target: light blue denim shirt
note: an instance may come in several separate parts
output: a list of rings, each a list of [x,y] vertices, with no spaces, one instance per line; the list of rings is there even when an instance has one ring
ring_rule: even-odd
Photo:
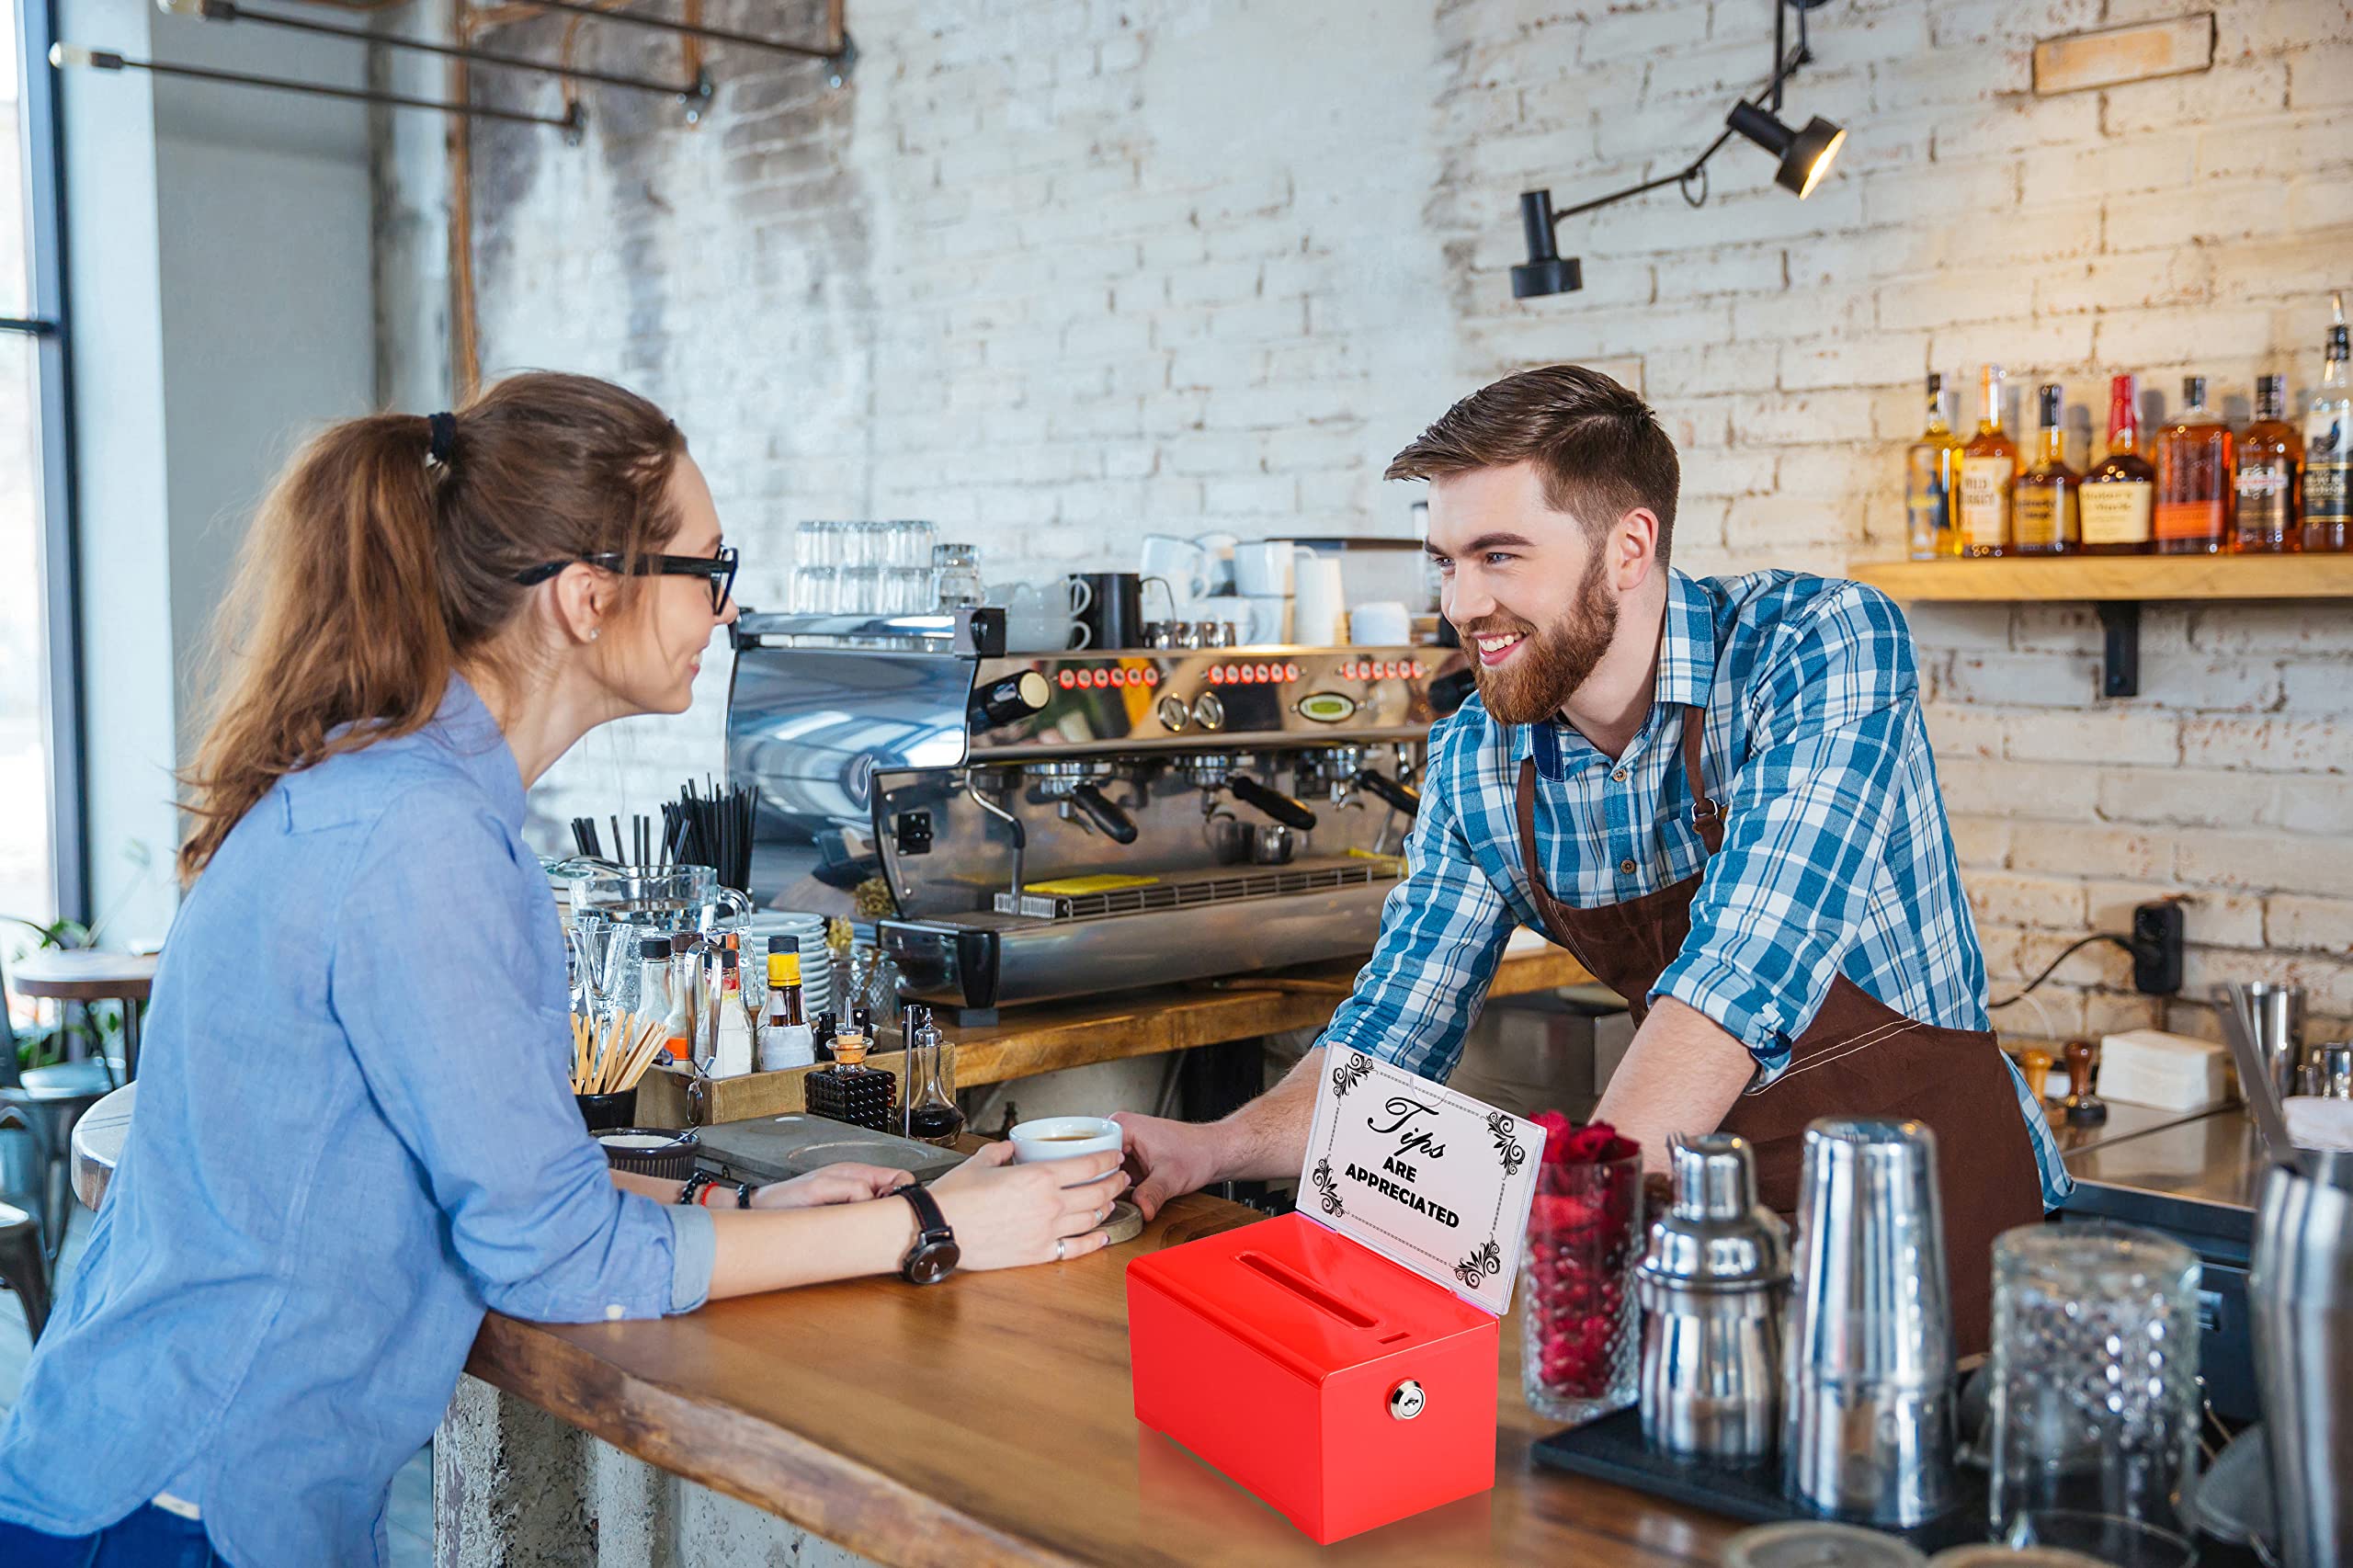
[[[714,1252],[710,1215],[620,1192],[571,1099],[564,948],[545,875],[520,835],[525,800],[516,761],[475,692],[453,679],[436,719],[418,733],[334,757],[281,781],[235,826],[181,907],[159,964],[129,1142],[81,1263],[31,1359],[20,1400],[0,1431],[0,1517],[65,1536],[95,1532],[165,1492],[198,1506],[216,1549],[239,1568],[304,1568],[384,1561],[386,1498],[394,1471],[436,1429],[486,1308],[543,1323],[648,1318],[701,1304]]]

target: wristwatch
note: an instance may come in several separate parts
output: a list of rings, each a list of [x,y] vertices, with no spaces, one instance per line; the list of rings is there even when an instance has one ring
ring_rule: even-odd
[[[899,1267],[902,1277],[914,1285],[930,1285],[942,1281],[954,1271],[961,1254],[938,1200],[919,1184],[910,1184],[895,1189],[915,1210],[919,1233]]]

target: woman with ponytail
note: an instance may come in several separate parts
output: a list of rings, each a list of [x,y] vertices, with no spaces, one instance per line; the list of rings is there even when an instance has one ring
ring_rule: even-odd
[[[892,1192],[904,1172],[841,1165],[712,1209],[681,1206],[679,1184],[611,1175],[571,1099],[564,947],[544,875],[521,836],[526,790],[586,730],[630,714],[684,711],[710,636],[733,618],[733,566],[707,487],[675,426],[642,397],[584,377],[530,373],[502,382],[454,415],[371,416],[330,427],[296,458],[260,511],[224,625],[236,647],[188,785],[184,900],[156,973],[137,1109],[113,1183],[0,1437],[0,1564],[230,1564],[250,1568],[381,1562],[392,1476],[436,1428],[485,1310],[548,1323],[608,1321],[690,1312],[710,1298],[897,1270],[917,1243],[919,1205],[936,1202],[970,1268],[1038,1263],[1101,1247],[1118,1157],[1015,1168],[1000,1144],[909,1199]]]

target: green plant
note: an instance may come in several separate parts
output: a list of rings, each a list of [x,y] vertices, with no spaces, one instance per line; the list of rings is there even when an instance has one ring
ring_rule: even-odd
[[[119,1003],[97,1003],[83,1008],[80,1020],[72,1017],[74,1009],[61,1004],[52,1021],[32,1025],[14,1028],[19,1069],[51,1065],[66,1061],[69,1043],[78,1039],[89,1042],[94,1053],[120,1032]],[[91,945],[93,931],[77,922],[61,919],[45,924],[26,917],[0,915],[0,924],[22,927],[31,939],[18,938],[9,955],[12,961],[28,952],[53,949],[83,949]],[[6,1006],[5,996],[0,996],[0,1006]]]

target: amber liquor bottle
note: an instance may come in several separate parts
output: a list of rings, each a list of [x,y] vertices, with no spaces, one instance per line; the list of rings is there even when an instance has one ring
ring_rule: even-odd
[[[898,1129],[896,1078],[892,1073],[864,1064],[870,1043],[864,1036],[847,1032],[833,1040],[834,1061],[809,1074],[803,1081],[808,1112],[872,1131],[896,1132]]]
[[[1907,553],[1911,560],[1927,560],[1960,555],[1961,540],[1954,504],[1959,490],[1961,460],[1964,444],[1947,424],[1941,375],[1932,374],[1927,378],[1927,424],[1924,433],[1908,448],[1906,456]]]
[[[2214,553],[2226,550],[2230,541],[2234,468],[2234,440],[2229,426],[2205,405],[2207,378],[2194,375],[2184,379],[2184,410],[2159,435],[2156,452],[2157,485],[2154,513],[2154,547],[2159,553]]]
[[[2128,374],[2111,378],[2107,456],[2090,470],[2078,491],[2082,550],[2088,554],[2143,554],[2151,549],[2155,472],[2152,464],[2138,452],[2135,378]]]
[[[2301,483],[2304,444],[2300,431],[2285,418],[2285,378],[2277,374],[2258,377],[2256,420],[2237,438],[2234,488],[2234,549],[2246,554],[2296,551],[2301,543]]]
[[[2079,544],[2077,501],[2079,476],[2064,462],[2064,434],[2061,425],[2062,388],[2057,384],[2044,384],[2038,390],[2038,454],[2034,466],[2016,479],[2013,494],[2013,551],[2021,555],[2070,554]]]
[[[1964,555],[1972,558],[1992,558],[2006,554],[2011,543],[2012,485],[2016,475],[2017,449],[2002,428],[2002,369],[1989,364],[1984,368],[1982,379],[1982,409],[1976,433],[1962,451],[1959,514]]]

